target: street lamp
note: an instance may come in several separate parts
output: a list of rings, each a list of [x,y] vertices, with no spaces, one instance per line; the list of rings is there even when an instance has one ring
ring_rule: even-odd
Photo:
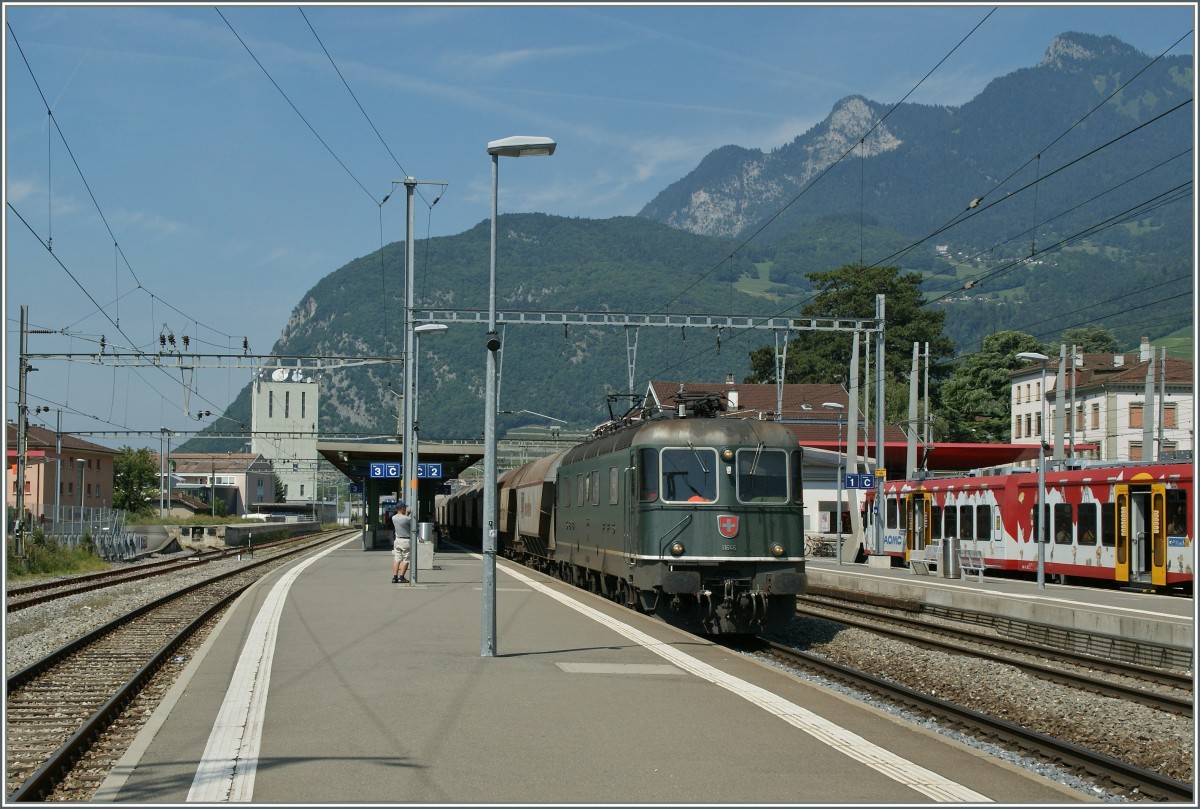
[[[500,413],[507,414],[517,414],[524,413],[536,416],[564,424],[568,423],[567,421],[543,414],[532,411],[523,409],[519,410],[501,410]]]
[[[483,595],[481,633],[481,656],[496,656],[496,557],[498,513],[496,499],[496,477],[497,451],[495,431],[495,419],[498,402],[496,374],[496,352],[502,347],[496,328],[496,263],[499,157],[550,156],[555,152],[556,142],[551,138],[534,136],[514,136],[487,143],[487,151],[492,159],[492,201],[490,243],[487,350],[485,396],[483,522],[481,544],[483,559],[482,587]]]
[[[836,518],[837,522],[837,548],[836,553],[838,566],[842,565],[842,488],[844,475],[842,443],[843,405],[839,403],[829,402],[824,402],[822,406],[828,408],[838,410],[838,457]]]
[[[449,327],[444,324],[426,323],[413,328],[414,345],[411,374],[412,384],[410,412],[411,419],[404,449],[404,458],[406,465],[404,469],[404,479],[414,481],[411,491],[412,501],[409,505],[414,516],[414,528],[419,528],[419,482],[417,478],[417,467],[419,463],[418,420],[419,397],[418,366],[420,340],[421,334],[434,334],[446,331]],[[412,536],[412,551],[411,580],[414,585],[418,583],[419,557],[419,529]]]
[[[1036,523],[1038,527],[1036,540],[1037,544],[1037,584],[1039,588],[1045,588],[1045,538],[1048,530],[1047,521],[1047,500],[1045,479],[1046,467],[1046,449],[1045,432],[1047,423],[1046,410],[1046,371],[1047,355],[1035,352],[1021,352],[1016,355],[1017,359],[1041,362],[1041,401],[1042,409],[1039,433],[1038,501],[1037,506],[1038,511]]]

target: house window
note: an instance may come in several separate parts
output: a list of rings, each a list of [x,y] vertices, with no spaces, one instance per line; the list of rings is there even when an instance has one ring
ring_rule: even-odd
[[[1042,414],[1041,413],[1037,413],[1035,423],[1035,435],[1039,436],[1043,435]]]
[[[1100,408],[1099,403],[1093,403],[1091,409],[1091,429],[1099,429],[1100,425]]]
[[[1165,403],[1163,410],[1163,429],[1174,429],[1178,428],[1177,403]]]
[[[1032,424],[1032,416],[1029,414],[1025,414],[1025,434],[1027,437],[1033,435],[1031,426]]]
[[[1129,424],[1130,428],[1142,428],[1144,425],[1143,403],[1132,403],[1129,409]]]
[[[268,418],[273,418],[273,408],[274,400],[273,391],[268,391]]]
[[[290,417],[290,391],[285,391],[285,406],[284,417],[285,419]]]
[[[1013,437],[1018,439],[1021,438],[1021,420],[1019,416],[1015,419],[1014,430],[1014,435]]]
[[[1131,442],[1129,446],[1129,457],[1131,461],[1141,461],[1143,458],[1143,447],[1141,442]]]
[[[1083,408],[1076,409],[1074,414],[1075,422],[1075,429],[1082,431],[1084,428],[1084,412]]]

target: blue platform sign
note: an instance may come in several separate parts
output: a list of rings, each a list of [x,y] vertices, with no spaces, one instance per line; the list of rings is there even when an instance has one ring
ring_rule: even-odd
[[[401,464],[390,462],[373,462],[369,464],[369,478],[400,478]]]
[[[866,489],[870,490],[875,488],[875,478],[873,474],[869,473],[862,474],[854,473],[847,473],[844,477],[844,486],[848,489]]]
[[[364,492],[364,486],[362,482],[354,481],[349,484],[349,492],[356,494]]]
[[[417,477],[420,479],[442,479],[442,464],[438,463],[421,463],[417,465]]]

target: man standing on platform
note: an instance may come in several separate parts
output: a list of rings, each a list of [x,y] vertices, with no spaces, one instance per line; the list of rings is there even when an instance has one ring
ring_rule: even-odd
[[[394,530],[393,557],[393,572],[392,583],[407,583],[406,575],[409,569],[414,523],[414,519],[404,500],[397,503],[397,510],[392,519]]]

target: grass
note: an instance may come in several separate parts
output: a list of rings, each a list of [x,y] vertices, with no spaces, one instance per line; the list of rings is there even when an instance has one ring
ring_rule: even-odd
[[[81,543],[79,547],[73,548],[61,545],[57,541],[46,538],[40,531],[36,531],[26,540],[23,559],[16,557],[12,540],[8,542],[6,552],[6,580],[10,582],[20,582],[24,580],[107,570],[111,565],[95,554],[88,543]]]

